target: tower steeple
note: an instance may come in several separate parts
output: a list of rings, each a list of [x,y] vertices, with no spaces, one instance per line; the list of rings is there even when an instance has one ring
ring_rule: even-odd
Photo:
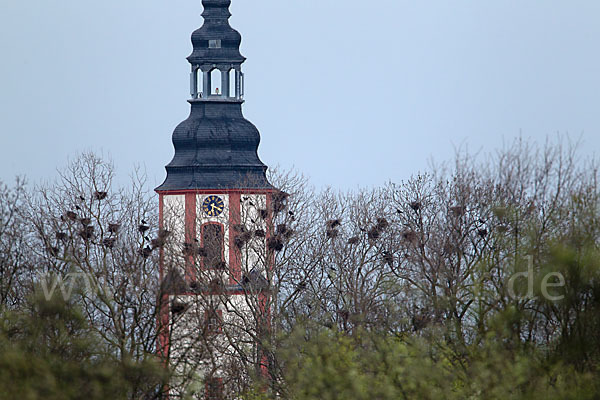
[[[160,250],[160,275],[165,291],[161,299],[159,351],[170,364],[174,375],[168,389],[173,398],[188,392],[186,386],[191,383],[195,386],[201,382],[188,382],[192,375],[205,382],[205,395],[197,393],[195,398],[225,398],[223,392],[234,393],[239,389],[237,382],[247,382],[252,373],[259,368],[264,371],[266,361],[260,340],[270,322],[270,277],[275,256],[267,245],[269,238],[276,235],[272,220],[274,215],[281,210],[283,194],[269,184],[266,177],[266,168],[257,155],[260,138],[257,128],[243,117],[244,76],[241,69],[245,59],[240,53],[241,35],[229,25],[231,0],[202,0],[204,24],[192,34],[193,53],[187,58],[191,66],[191,114],[174,131],[172,140],[175,150],[173,160],[166,166],[167,176],[165,182],[155,190],[159,193],[159,222],[163,233],[168,236]],[[232,369],[230,365],[243,365],[248,369]]]
[[[231,0],[202,0],[204,24],[192,34],[193,52],[187,59],[191,65],[190,116],[177,127],[173,134],[173,142],[175,149],[174,158],[166,168],[167,178],[157,191],[173,191],[203,189],[268,189],[272,186],[267,181],[265,173],[267,168],[260,160],[257,153],[260,135],[255,126],[244,118],[241,107],[244,101],[244,75],[242,71],[242,65],[246,59],[240,54],[241,35],[229,25]]]

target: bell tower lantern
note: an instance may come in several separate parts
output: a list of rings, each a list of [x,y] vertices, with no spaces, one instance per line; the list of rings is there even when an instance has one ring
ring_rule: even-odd
[[[241,35],[229,25],[229,6],[232,0],[203,0],[204,10],[203,16],[205,21],[204,25],[192,34],[193,53],[188,57],[192,69],[191,74],[191,92],[192,100],[209,101],[242,101],[244,92],[243,74],[241,66],[246,59],[240,54]]]

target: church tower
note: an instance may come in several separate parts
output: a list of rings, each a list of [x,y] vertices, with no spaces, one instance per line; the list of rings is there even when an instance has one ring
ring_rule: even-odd
[[[244,89],[243,58],[240,52],[241,35],[229,25],[231,0],[202,0],[204,25],[192,34],[193,53],[187,58],[191,65],[190,94],[191,114],[175,129],[172,139],[175,151],[172,161],[166,166],[167,178],[156,190],[159,196],[160,220],[161,276],[163,284],[159,323],[160,337],[159,349],[175,373],[169,392],[169,398],[178,398],[187,392],[199,399],[224,399],[247,383],[250,375],[264,373],[266,367],[259,343],[269,323],[269,295],[270,267],[273,254],[268,243],[273,234],[271,219],[285,201],[285,196],[271,186],[266,177],[267,168],[260,160],[257,153],[260,137],[258,129],[243,116]]]

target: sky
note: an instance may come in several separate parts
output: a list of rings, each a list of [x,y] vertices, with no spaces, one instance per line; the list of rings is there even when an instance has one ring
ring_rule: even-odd
[[[243,65],[246,81],[244,115],[260,129],[262,141],[258,152],[265,165],[293,168],[309,177],[313,185],[345,190],[400,181],[428,168],[431,162],[451,161],[458,147],[475,152],[491,152],[519,136],[543,143],[548,136],[565,135],[580,141],[583,154],[592,155],[600,148],[600,22],[600,0],[377,0],[232,0],[231,25],[243,35],[242,52],[249,60]],[[185,58],[191,53],[190,34],[202,24],[200,0],[3,0],[0,9],[0,180],[11,183],[18,174],[34,183],[56,178],[57,170],[82,151],[93,151],[113,160],[123,183],[136,165],[145,169],[154,188],[165,179],[164,167],[174,155],[170,137],[176,125],[189,115],[189,65]]]

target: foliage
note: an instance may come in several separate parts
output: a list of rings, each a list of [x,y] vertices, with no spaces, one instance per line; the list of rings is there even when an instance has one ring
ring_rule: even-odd
[[[158,392],[164,380],[164,370],[157,361],[136,362],[132,360],[120,360],[115,357],[89,325],[82,312],[77,306],[66,302],[58,294],[49,301],[42,297],[38,297],[31,302],[31,309],[8,313],[2,315],[0,337],[0,398],[9,398],[29,400],[42,399],[115,399],[138,398],[143,393]]]

